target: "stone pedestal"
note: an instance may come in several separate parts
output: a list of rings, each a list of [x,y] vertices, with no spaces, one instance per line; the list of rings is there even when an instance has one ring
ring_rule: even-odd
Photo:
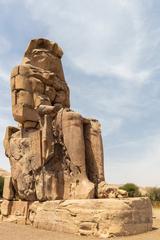
[[[34,227],[52,231],[57,231],[76,234],[85,235],[95,236],[104,238],[114,236],[121,236],[137,234],[152,230],[152,209],[150,201],[148,198],[127,198],[125,199],[95,199],[73,200],[61,200],[41,202],[36,201],[36,202],[31,203],[23,201],[10,201],[4,200],[4,201],[1,207],[1,212],[5,214],[2,220],[7,220],[11,219],[12,221],[21,223],[32,224]],[[18,212],[14,210],[19,208]],[[10,204],[6,204],[7,201]],[[6,208],[8,205],[8,211]],[[23,217],[24,221],[21,221]]]

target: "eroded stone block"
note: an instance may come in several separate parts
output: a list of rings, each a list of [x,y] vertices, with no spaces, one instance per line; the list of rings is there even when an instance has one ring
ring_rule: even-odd
[[[2,204],[1,205],[1,213],[3,216],[7,216],[10,215],[11,212],[12,202],[7,200],[3,200]]]
[[[122,200],[110,199],[71,200],[61,201],[53,201],[41,203],[36,202],[30,205],[29,210],[29,219],[35,227],[53,231],[65,232],[84,235],[89,236],[94,236],[103,238],[117,236],[131,235],[140,233],[152,230],[152,207],[149,198],[139,198],[131,199],[133,198],[127,199],[120,199]],[[136,217],[136,223],[135,220],[135,215]]]
[[[17,75],[14,79],[14,89],[17,90],[22,90],[32,92],[32,86],[30,80],[29,82],[29,78],[25,77],[24,76],[19,74],[20,75]],[[13,81],[12,79],[11,82]]]
[[[19,73],[19,66],[15,66],[17,67],[14,67],[11,73],[11,78],[12,78],[18,75]]]
[[[6,176],[4,179],[3,195],[3,198],[7,200],[13,200],[14,196],[14,190],[12,182],[12,180],[11,176]]]
[[[13,116],[15,120],[16,121],[17,121],[23,124],[25,121],[29,121],[38,122],[39,120],[39,116],[36,110],[32,108],[29,106],[20,105],[16,104],[15,106],[12,106]]]

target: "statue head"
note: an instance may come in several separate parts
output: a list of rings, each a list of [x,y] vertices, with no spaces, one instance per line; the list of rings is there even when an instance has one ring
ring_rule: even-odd
[[[52,41],[45,39],[40,38],[42,39],[35,39],[31,40],[25,52],[22,64],[29,64],[35,67],[41,68],[41,70],[48,71],[49,71],[50,80],[53,84],[53,88],[54,86],[56,90],[56,95],[54,101],[54,103],[60,103],[64,106],[68,106],[70,105],[69,100],[69,89],[65,81],[64,77],[63,68],[61,62],[61,60],[63,53],[62,49],[58,46],[58,44]],[[52,95],[52,99],[55,94],[55,91],[53,95],[53,93],[49,87],[49,91],[46,91],[46,94]]]
[[[61,59],[63,52],[61,48],[59,47],[57,43],[50,41],[46,39],[41,38],[39,39],[34,39],[30,42],[26,51],[25,52],[23,60],[23,64],[30,64],[36,67],[39,67],[43,69],[44,70],[46,70],[57,73],[58,72],[62,70]]]

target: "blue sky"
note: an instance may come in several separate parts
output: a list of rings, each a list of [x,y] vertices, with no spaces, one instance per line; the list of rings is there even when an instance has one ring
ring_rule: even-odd
[[[38,0],[0,0],[0,78],[1,82],[0,89],[0,166],[9,170],[9,162],[4,155],[2,138],[7,125],[15,125],[12,117],[9,80],[10,71],[16,65],[20,63],[25,49],[29,41],[33,38],[44,37],[58,42],[64,51],[63,64],[66,80],[70,87],[72,108],[80,112],[85,116],[93,117],[99,119],[102,125],[105,159],[105,170],[107,182],[116,183],[134,182],[140,185],[151,185],[156,186],[160,185],[160,63],[160,0],[154,0],[74,0]]]

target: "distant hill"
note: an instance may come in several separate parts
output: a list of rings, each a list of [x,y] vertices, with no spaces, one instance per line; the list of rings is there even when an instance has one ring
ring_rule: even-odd
[[[5,170],[1,168],[0,169],[0,176],[5,177],[6,176],[10,176],[10,173]]]

